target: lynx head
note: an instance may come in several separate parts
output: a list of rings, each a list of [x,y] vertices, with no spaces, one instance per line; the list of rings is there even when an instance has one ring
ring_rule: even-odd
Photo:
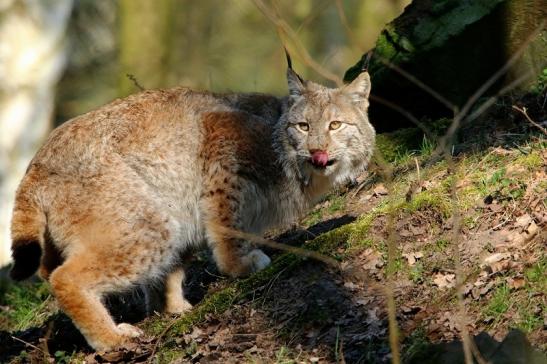
[[[333,89],[303,79],[292,70],[289,57],[289,66],[287,73],[289,92],[287,107],[280,121],[279,127],[281,132],[282,146],[292,168],[297,170],[298,175],[307,183],[311,178],[328,178],[332,184],[340,184],[360,173],[366,166],[373,152],[375,132],[368,120],[367,111],[369,104],[368,100],[371,88],[370,76],[367,72],[361,73],[352,83]]]

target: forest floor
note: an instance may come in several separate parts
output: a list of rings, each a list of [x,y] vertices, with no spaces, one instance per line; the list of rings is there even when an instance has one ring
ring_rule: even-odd
[[[289,232],[270,234],[274,240],[312,250],[336,260],[337,265],[265,248],[273,258],[272,266],[246,279],[228,279],[219,275],[205,254],[198,254],[189,269],[186,295],[195,308],[182,317],[146,312],[142,304],[142,290],[108,299],[117,320],[136,322],[148,335],[139,343],[111,353],[93,353],[68,318],[59,312],[46,284],[35,281],[21,284],[4,284],[0,311],[0,362],[23,363],[32,362],[271,363],[388,363],[391,359],[386,292],[393,292],[402,359],[406,363],[463,363],[460,329],[462,321],[474,340],[476,350],[491,363],[546,363],[547,339],[547,139],[520,117],[497,111],[488,115],[497,122],[463,130],[454,149],[454,167],[434,156],[435,144],[416,130],[403,130],[378,137],[379,148],[393,170],[393,179],[385,180],[374,166],[354,184],[332,194]],[[456,275],[461,272],[461,306],[457,298]],[[396,249],[388,260],[390,240]]]

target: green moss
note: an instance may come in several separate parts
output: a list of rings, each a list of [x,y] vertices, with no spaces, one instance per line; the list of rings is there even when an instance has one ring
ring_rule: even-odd
[[[510,297],[510,289],[505,283],[497,288],[492,297],[485,310],[485,315],[493,317],[497,321],[503,314],[507,312],[511,304]]]
[[[2,320],[2,325],[1,329],[5,329],[9,331],[16,331],[23,330],[29,327],[41,325],[51,314],[49,307],[48,307],[51,302],[48,285],[44,282],[33,283],[29,282],[22,282],[22,283],[8,287],[5,295],[0,300],[0,305],[8,307],[4,315],[6,320]]]
[[[402,207],[409,213],[413,213],[420,210],[429,209],[434,209],[441,213],[445,217],[450,216],[451,210],[450,201],[449,196],[441,192],[437,189],[433,189],[420,192],[413,197],[410,202],[404,203]]]
[[[538,292],[538,293],[547,291],[547,257],[543,256],[539,261],[525,271],[525,276],[527,283],[529,287],[532,292]]]
[[[312,226],[320,222],[325,218],[325,214],[333,214],[340,211],[344,209],[346,205],[346,195],[333,194],[329,195],[326,199],[327,202],[326,207],[320,207],[315,209],[311,212],[303,219],[302,223],[306,226]]]
[[[304,225],[308,226],[312,226],[322,221],[323,217],[323,211],[320,209],[316,209],[309,213],[306,217],[302,222]]]
[[[340,211],[344,209],[346,205],[346,197],[344,196],[336,195],[329,199],[330,202],[327,208],[327,211],[332,214]]]
[[[401,156],[407,155],[420,148],[420,143],[423,137],[423,135],[418,129],[413,128],[409,129],[404,129],[391,133],[378,134],[376,138],[376,147],[386,161],[393,162],[401,159]]]
[[[534,171],[541,167],[543,167],[542,166],[544,162],[541,156],[538,151],[533,151],[527,155],[524,155],[517,158],[514,163],[518,166],[524,166],[530,171]]]
[[[290,253],[286,253],[277,258],[270,266],[262,271],[258,272],[247,278],[236,281],[227,287],[216,292],[212,293],[205,297],[201,303],[178,320],[175,324],[171,325],[169,321],[161,319],[153,319],[143,324],[144,330],[153,335],[157,335],[161,333],[169,326],[169,332],[178,333],[182,333],[189,332],[193,326],[202,322],[208,314],[221,314],[234,304],[234,302],[245,297],[257,287],[264,285],[274,278],[277,273],[284,269],[289,270],[304,258]],[[323,234],[304,245],[303,247],[330,256],[337,246],[346,241],[351,229],[351,225],[346,225]]]
[[[366,214],[361,216],[358,220],[351,225],[351,231],[349,232],[348,241],[350,248],[360,248],[369,247],[374,244],[373,240],[369,237],[369,232],[375,219],[382,214],[386,214],[390,207],[388,203],[384,203]]]
[[[176,359],[180,358],[186,355],[188,353],[185,351],[180,351],[182,350],[178,348],[168,347],[162,347],[156,354],[154,357],[154,363],[171,363]]]

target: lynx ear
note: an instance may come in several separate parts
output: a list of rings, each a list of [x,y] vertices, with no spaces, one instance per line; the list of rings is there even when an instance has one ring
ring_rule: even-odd
[[[301,96],[305,89],[304,82],[302,78],[292,69],[292,61],[289,54],[285,48],[285,53],[286,55],[288,68],[287,71],[287,79],[288,83],[289,93],[291,97],[297,97]]]
[[[343,87],[342,90],[345,93],[349,95],[357,102],[362,101],[369,98],[371,87],[371,81],[369,75],[367,71],[363,72],[355,79],[349,84]]]

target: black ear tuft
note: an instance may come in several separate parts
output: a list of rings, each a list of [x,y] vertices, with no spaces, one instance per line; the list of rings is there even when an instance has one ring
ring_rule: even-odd
[[[368,72],[369,64],[370,66],[370,61],[374,52],[374,50],[370,50],[369,53],[368,51],[364,57],[361,69],[361,72]]]
[[[286,56],[288,68],[287,71],[287,77],[289,92],[290,96],[297,97],[301,96],[305,89],[305,83],[303,79],[292,69],[292,61],[290,56],[286,48],[284,48]]]
[[[304,81],[300,75],[299,75],[293,70],[292,65],[292,60],[290,55],[287,49],[284,46],[284,49],[286,57],[287,62],[288,70],[291,70],[294,74],[300,81],[303,85]]]
[[[292,61],[289,53],[285,47],[284,48],[285,53],[286,57],[287,63],[289,69],[292,69]]]

